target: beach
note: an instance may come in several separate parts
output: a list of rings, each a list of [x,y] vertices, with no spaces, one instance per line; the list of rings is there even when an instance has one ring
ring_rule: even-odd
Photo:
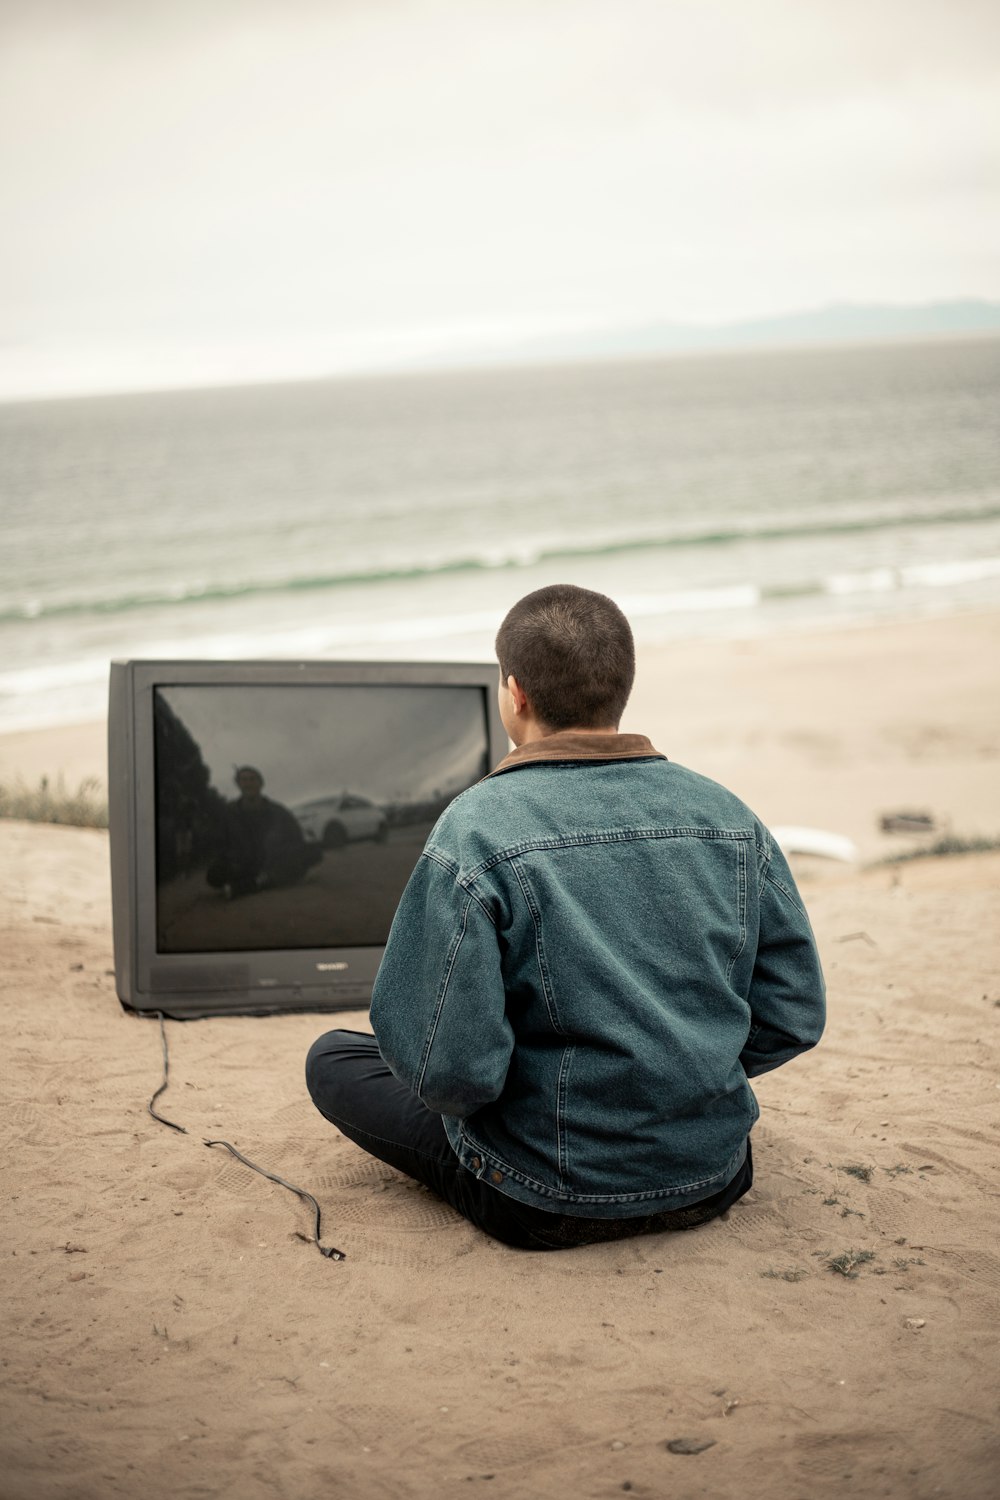
[[[998,1439],[1000,1044],[1000,849],[879,864],[937,838],[1000,838],[1000,611],[987,610],[742,639],[644,645],[624,729],[647,733],[666,755],[727,784],[771,826],[806,825],[850,837],[860,856],[853,864],[793,857],[828,976],[830,1024],[818,1050],[759,1080],[754,1189],[723,1218],[697,1230],[545,1255],[513,1251],[486,1238],[433,1197],[336,1134],[307,1101],[302,1073],[307,1046],[331,1024],[365,1028],[364,1013],[230,1018],[167,1024],[171,1079],[157,1106],[185,1135],[154,1121],[145,1105],[164,1075],[158,1026],[120,1009],[112,968],[107,834],[0,820],[0,914],[8,980],[3,1011],[7,1292],[4,1308],[3,1495],[18,1500],[366,1497],[411,1500],[476,1493],[519,1500],[574,1495],[800,1500],[846,1495],[985,1500],[995,1494]],[[0,781],[105,778],[103,725],[94,722],[0,736]],[[207,1140],[227,1140],[261,1166],[315,1195],[336,1261],[317,1254],[311,1210]],[[929,835],[881,831],[882,815],[928,814]]]

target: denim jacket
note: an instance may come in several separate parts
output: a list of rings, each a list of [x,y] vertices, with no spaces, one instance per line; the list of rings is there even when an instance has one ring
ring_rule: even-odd
[[[567,731],[524,745],[448,807],[435,826],[400,902],[374,988],[370,1018],[385,1061],[443,1119],[450,1143],[465,1167],[515,1200],[564,1214],[621,1218],[686,1206],[723,1189],[741,1166],[758,1107],[747,1080],[816,1045],[824,1025],[824,985],[813,935],[787,864],[766,830],[742,802],[723,787],[660,756],[645,737]]]

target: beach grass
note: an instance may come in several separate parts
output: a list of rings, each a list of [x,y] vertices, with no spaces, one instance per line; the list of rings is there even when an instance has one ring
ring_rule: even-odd
[[[83,778],[74,790],[68,789],[62,776],[57,777],[54,783],[46,776],[42,776],[36,785],[28,785],[21,777],[0,785],[0,817],[25,821],[94,828],[108,828],[108,805],[100,782],[95,778]]]
[[[857,1267],[868,1263],[876,1258],[876,1252],[865,1249],[860,1250],[850,1250],[837,1256],[828,1256],[825,1260],[826,1268],[848,1279],[857,1279]]]
[[[963,854],[993,852],[1000,849],[1000,835],[987,835],[966,837],[948,834],[931,843],[887,855],[873,862],[877,866],[892,865],[927,858],[940,858]]]

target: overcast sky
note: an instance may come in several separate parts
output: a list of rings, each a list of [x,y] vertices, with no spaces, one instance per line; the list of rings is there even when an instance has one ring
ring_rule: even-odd
[[[562,329],[660,321],[726,321],[846,300],[904,302],[956,296],[1000,296],[1000,5],[990,0],[29,0],[0,0],[0,203],[0,393],[186,383],[364,367]]]

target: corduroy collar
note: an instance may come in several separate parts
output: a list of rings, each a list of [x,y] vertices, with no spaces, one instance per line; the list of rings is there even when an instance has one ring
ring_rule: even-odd
[[[587,762],[647,758],[668,758],[656,750],[647,736],[636,734],[613,734],[577,729],[560,731],[526,743],[510,752],[488,775],[496,775],[517,769],[524,765],[548,762]]]

